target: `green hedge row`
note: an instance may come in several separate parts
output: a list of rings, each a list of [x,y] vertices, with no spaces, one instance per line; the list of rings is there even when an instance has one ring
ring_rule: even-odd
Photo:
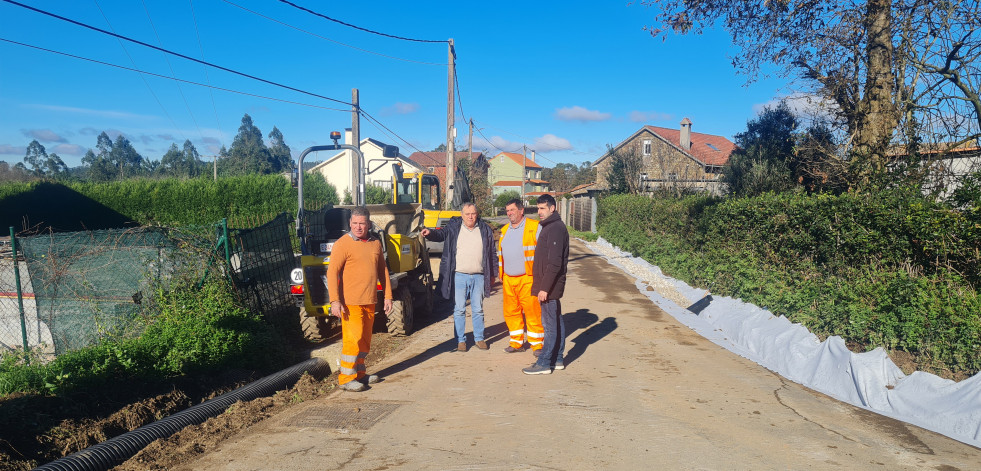
[[[179,225],[211,224],[223,218],[235,218],[259,215],[273,215],[280,212],[295,213],[297,205],[297,193],[288,180],[279,175],[247,175],[223,178],[215,181],[208,178],[184,179],[136,179],[105,183],[76,182],[58,183],[42,181],[27,183],[7,183],[0,186],[0,227],[14,226],[17,231],[35,226],[63,231],[155,224],[172,226]],[[335,188],[324,180],[322,176],[309,174],[304,182],[305,203],[309,207],[317,207],[327,203],[337,204],[339,200]]]
[[[977,295],[981,279],[981,211],[956,211],[912,194],[893,192],[873,195],[844,194],[839,196],[790,193],[735,199],[692,197],[681,199],[656,199],[628,196],[612,196],[599,201],[599,233],[610,242],[661,267],[666,274],[721,295],[741,298],[801,323],[821,337],[839,335],[856,348],[869,350],[879,346],[912,354],[923,369],[950,376],[971,375],[981,370],[981,298]]]

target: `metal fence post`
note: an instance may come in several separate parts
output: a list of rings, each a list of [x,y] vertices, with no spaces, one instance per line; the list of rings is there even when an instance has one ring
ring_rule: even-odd
[[[21,328],[25,362],[29,364],[29,352],[30,348],[28,342],[26,326],[26,319],[23,302],[22,290],[20,280],[18,255],[17,254],[17,242],[15,234],[14,226],[9,227],[10,232],[15,282],[18,302]]]
[[[230,249],[230,241],[228,231],[228,227],[227,218],[223,218],[221,223],[223,230],[224,249],[225,255],[226,265],[230,270],[232,266],[230,256],[231,256]]]

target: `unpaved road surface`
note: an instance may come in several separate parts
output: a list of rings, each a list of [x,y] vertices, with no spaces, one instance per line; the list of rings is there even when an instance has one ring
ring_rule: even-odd
[[[491,349],[456,352],[450,316],[410,336],[405,347],[378,365],[383,380],[364,393],[337,392],[288,409],[223,442],[216,450],[187,463],[183,469],[252,470],[330,470],[691,469],[719,470],[856,469],[981,469],[981,450],[934,433],[848,405],[786,380],[707,341],[660,310],[634,288],[633,280],[576,241],[572,245],[569,282],[563,304],[568,329],[566,369],[549,375],[527,376],[520,369],[534,362],[530,352],[511,354],[502,352],[507,343],[499,292],[484,301]]]

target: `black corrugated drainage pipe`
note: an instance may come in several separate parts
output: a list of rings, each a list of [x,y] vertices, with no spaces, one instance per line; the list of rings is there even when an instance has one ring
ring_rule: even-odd
[[[330,372],[329,364],[321,358],[312,358],[229,392],[170,416],[36,468],[36,470],[74,470],[97,471],[108,470],[130,458],[156,439],[168,437],[188,426],[198,424],[221,413],[237,401],[251,400],[291,386],[306,372],[319,379],[327,376]]]

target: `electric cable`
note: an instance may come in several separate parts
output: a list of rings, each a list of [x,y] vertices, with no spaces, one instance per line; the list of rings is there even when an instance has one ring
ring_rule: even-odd
[[[442,63],[420,61],[402,58],[381,53],[362,48],[344,43],[303,29],[252,10],[228,0],[223,0],[224,2],[248,12],[271,21],[315,37],[346,47],[367,53],[372,54],[391,59],[407,62],[428,65],[435,65],[444,66],[448,64]]]
[[[205,55],[202,42],[195,11],[194,9],[193,0],[188,0],[192,16],[192,21],[194,25],[198,45],[202,60],[205,58]],[[224,146],[224,137],[214,97],[213,89],[209,87],[209,93],[211,100],[219,136],[219,142],[223,148]],[[211,85],[210,76],[207,66],[203,68],[208,85]]]
[[[350,112],[350,109],[340,109],[270,97],[206,84],[184,79],[173,77],[169,77],[164,75],[111,63],[63,52],[45,48],[0,37],[0,41],[35,49],[51,53],[121,69],[157,77],[169,80],[173,80],[212,89],[263,99],[302,106],[332,111]]]
[[[175,130],[180,133],[182,138],[186,138],[183,133],[162,103],[157,95],[144,76],[140,74],[140,77],[151,96],[153,97],[163,113],[171,123]],[[127,56],[135,68],[136,62],[123,43],[117,39],[122,50]],[[97,0],[93,0],[93,1],[106,23],[112,29],[111,23],[105,14]]]
[[[370,33],[386,37],[408,41],[428,43],[448,43],[448,40],[434,40],[416,39],[393,35],[372,30],[344,22],[327,16],[295,4],[287,0],[278,0],[281,2],[303,11],[339,24]]]
[[[162,48],[134,39],[108,31],[77,21],[43,10],[12,0],[0,0],[15,5],[34,11],[38,13],[58,19],[89,29],[121,39],[135,43],[149,48],[173,55],[201,64],[216,68],[230,73],[303,94],[308,95],[349,106],[353,106],[351,103],[317,94],[269,80],[264,79],[232,69],[215,64]]]
[[[204,137],[200,127],[180,84],[178,81],[176,85],[180,94],[197,132],[202,141]],[[141,3],[146,14],[152,30],[157,40],[158,44],[163,45],[162,41],[156,28],[149,11],[145,0],[141,0]],[[168,57],[165,54],[164,58],[171,72],[172,76],[176,77],[176,74],[172,65]]]

